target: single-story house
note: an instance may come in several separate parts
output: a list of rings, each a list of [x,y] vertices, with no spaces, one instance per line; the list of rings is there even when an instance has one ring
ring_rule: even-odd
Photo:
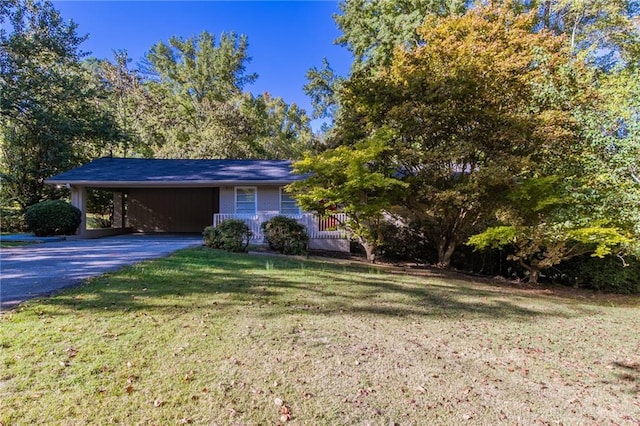
[[[294,217],[307,226],[311,238],[310,247],[348,251],[348,241],[345,233],[335,228],[336,219],[320,218],[301,211],[292,197],[283,190],[285,185],[306,177],[293,173],[291,161],[280,160],[208,160],[119,158],[105,157],[47,179],[44,183],[65,186],[71,190],[71,203],[82,211],[82,221],[77,234],[83,238],[94,238],[128,232],[201,233],[206,226],[215,225],[226,219],[237,218],[244,220],[253,229],[255,242],[262,242],[260,227],[262,222],[278,214]],[[112,192],[114,204],[112,227],[107,229],[87,229],[86,213],[87,190],[100,190]]]

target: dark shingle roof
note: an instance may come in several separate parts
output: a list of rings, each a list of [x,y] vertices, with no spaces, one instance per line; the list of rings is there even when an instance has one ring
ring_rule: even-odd
[[[190,183],[197,184],[235,182],[260,183],[286,183],[301,179],[303,176],[293,174],[291,162],[283,160],[201,160],[179,159],[150,159],[116,158],[104,157],[50,178],[45,182],[53,184],[98,184],[102,185],[138,183],[147,185],[178,184],[188,185]]]

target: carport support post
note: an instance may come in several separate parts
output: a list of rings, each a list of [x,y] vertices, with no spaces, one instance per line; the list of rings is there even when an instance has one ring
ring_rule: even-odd
[[[126,218],[125,199],[124,192],[114,192],[113,195],[113,228],[126,228]]]
[[[75,234],[82,238],[86,237],[86,197],[86,188],[83,186],[71,186],[71,204],[76,207],[81,211],[81,222],[77,231]]]

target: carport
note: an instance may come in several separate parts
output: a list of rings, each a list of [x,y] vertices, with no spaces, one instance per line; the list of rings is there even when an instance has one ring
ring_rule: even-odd
[[[46,180],[47,184],[65,186],[71,190],[71,203],[82,211],[82,220],[77,235],[83,238],[95,238],[133,232],[156,233],[201,233],[205,227],[213,224],[213,215],[219,213],[235,213],[235,187],[272,188],[270,199],[259,197],[258,208],[261,203],[273,204],[274,210],[280,209],[278,188],[300,178],[293,175],[290,161],[275,160],[208,160],[120,158],[104,157]],[[92,190],[108,191],[112,195],[111,228],[87,229],[87,193]],[[221,204],[221,191],[225,198]]]

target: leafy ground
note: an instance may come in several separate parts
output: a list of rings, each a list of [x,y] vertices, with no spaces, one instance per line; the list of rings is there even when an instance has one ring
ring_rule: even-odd
[[[130,267],[50,298],[33,301],[0,316],[0,423],[5,424],[325,424],[565,424],[638,424],[640,420],[640,304],[638,299],[537,289],[516,288],[443,273],[353,266],[343,263],[281,259],[255,255],[237,255],[200,248],[181,251],[171,257]]]

